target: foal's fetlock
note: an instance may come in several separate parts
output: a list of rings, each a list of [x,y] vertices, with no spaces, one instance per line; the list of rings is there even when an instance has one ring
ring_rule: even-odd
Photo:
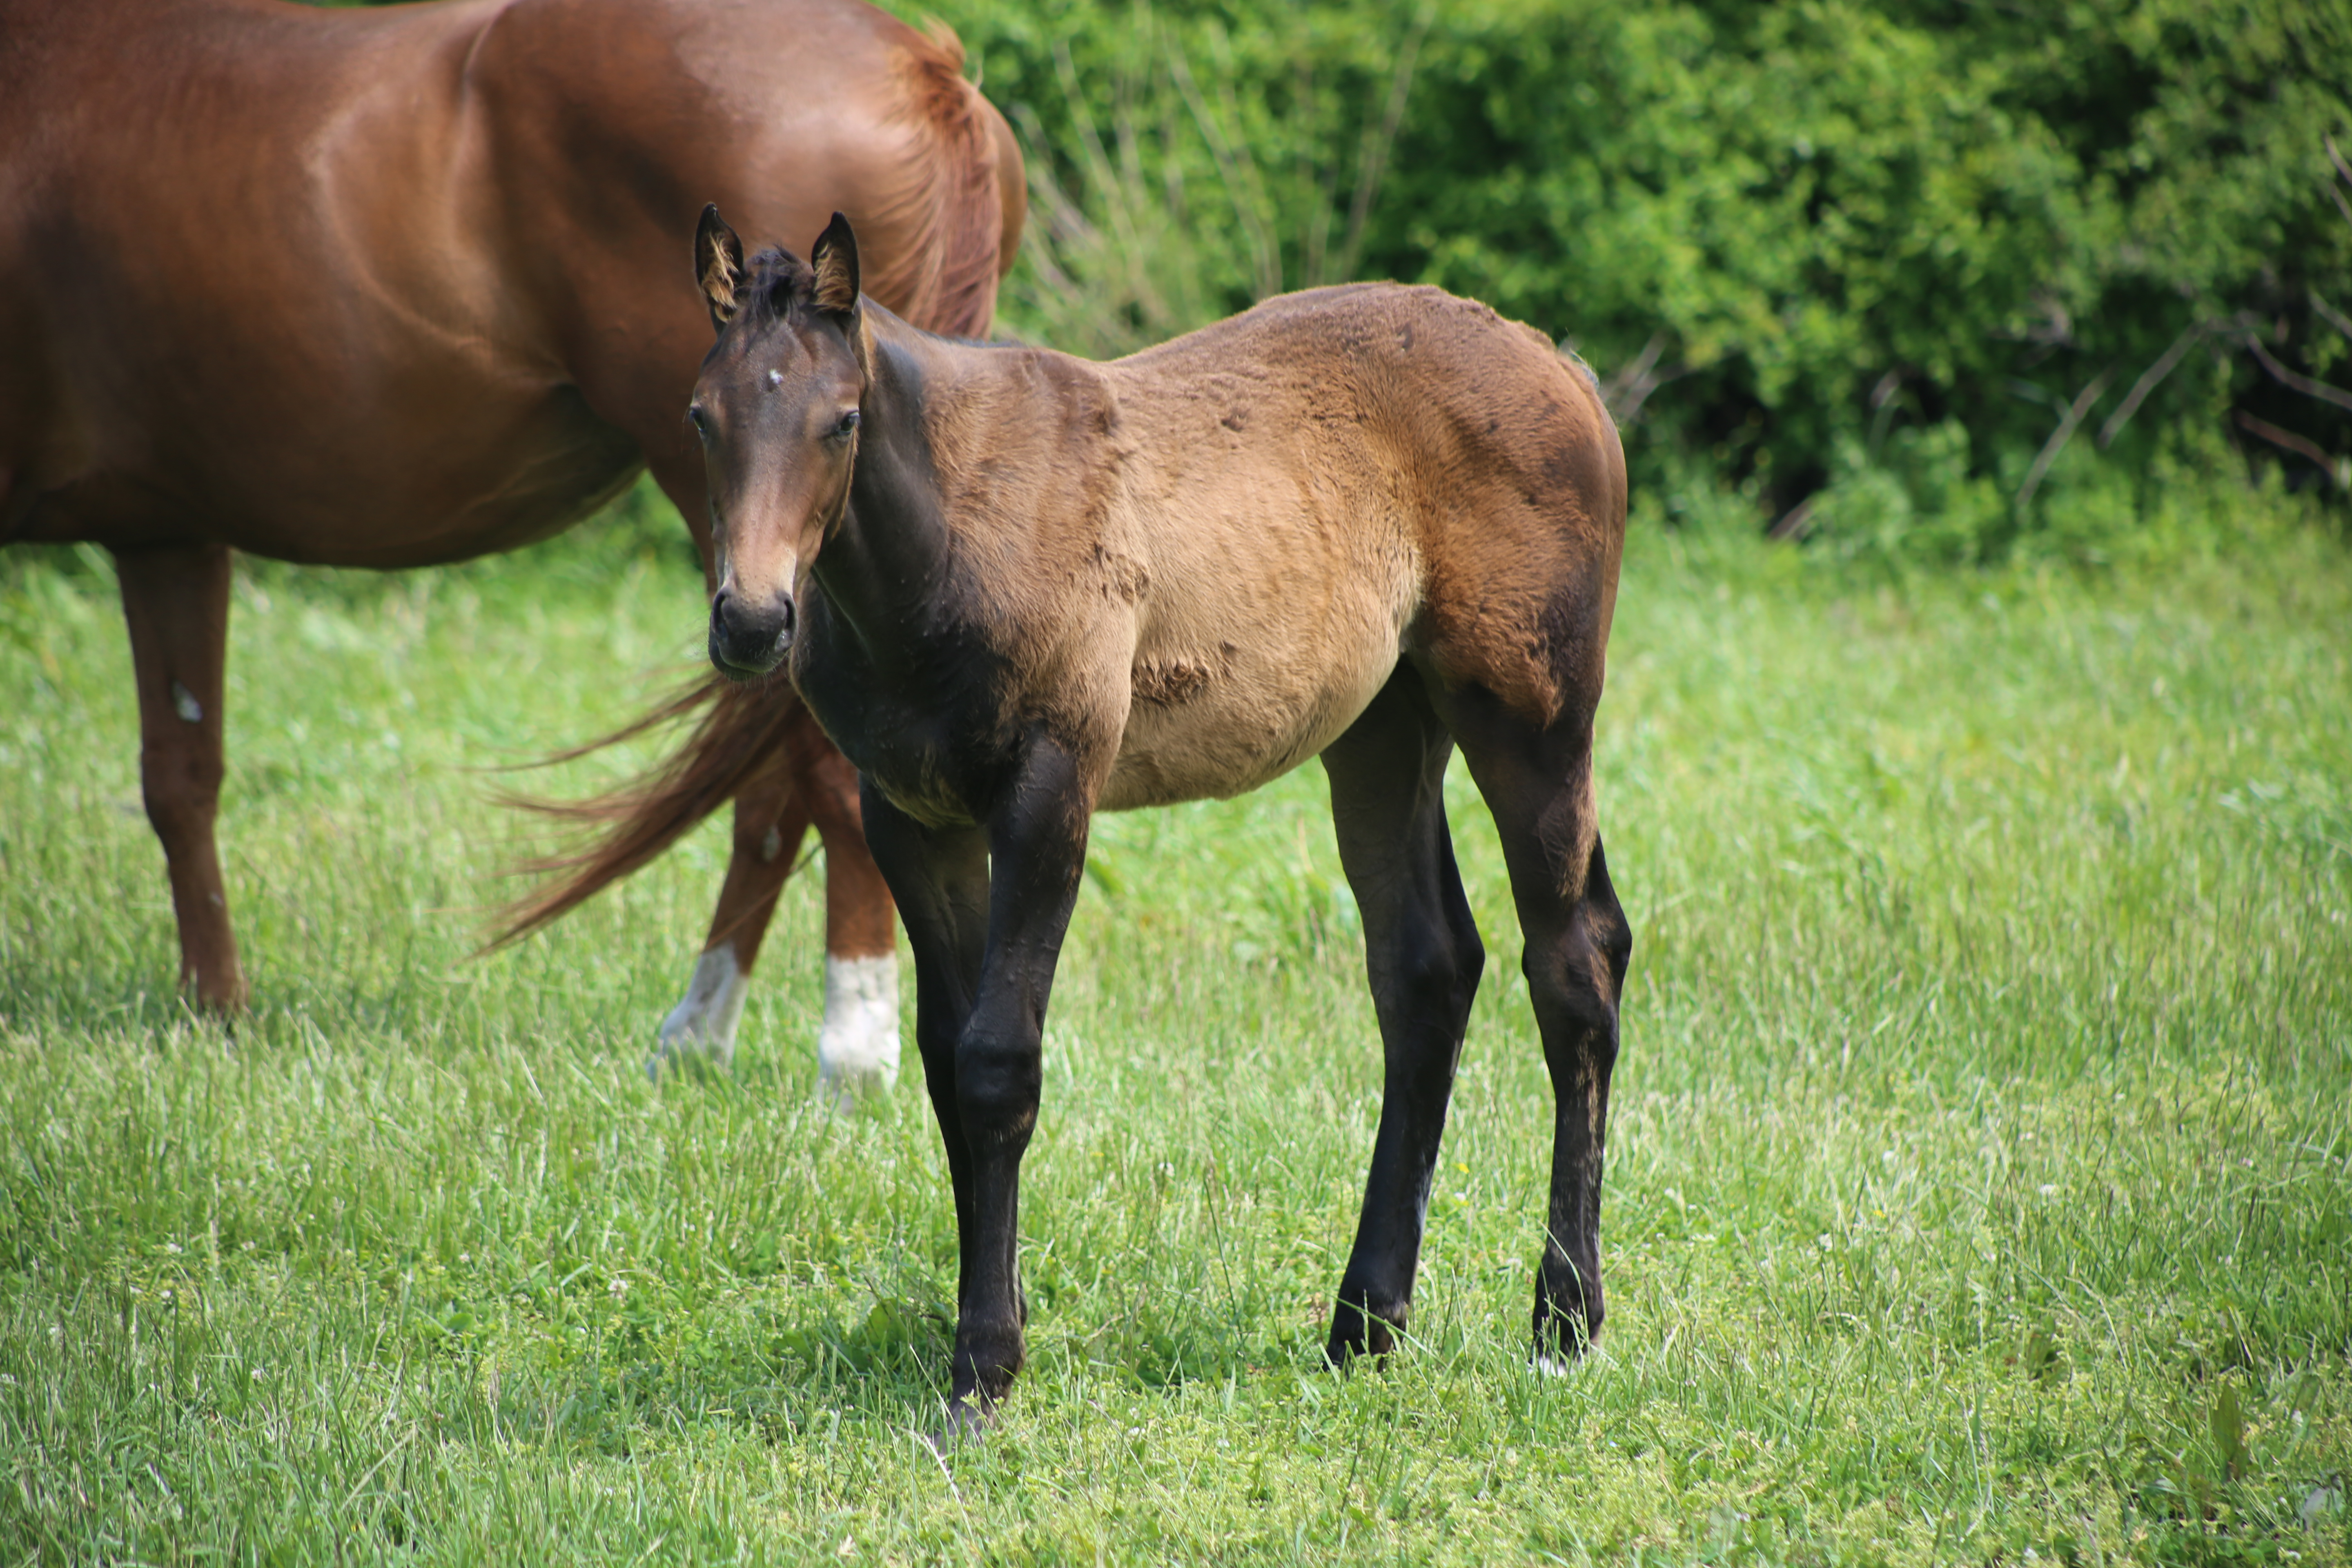
[[[952,1405],[969,1404],[992,1418],[997,1405],[1009,1395],[1016,1376],[1025,1362],[1025,1343],[1021,1329],[1015,1327],[1004,1330],[977,1331],[968,1329],[959,1334],[951,1369]]]
[[[1598,1279],[1585,1280],[1572,1273],[1564,1285],[1538,1279],[1533,1315],[1532,1364],[1540,1372],[1562,1373],[1582,1358],[1598,1340],[1606,1310]]]
[[[1384,1359],[1394,1347],[1395,1337],[1405,1331],[1410,1310],[1409,1302],[1393,1303],[1385,1308],[1369,1303],[1361,1297],[1344,1290],[1334,1306],[1331,1330],[1326,1346],[1326,1360],[1334,1369],[1344,1370],[1359,1358]]]

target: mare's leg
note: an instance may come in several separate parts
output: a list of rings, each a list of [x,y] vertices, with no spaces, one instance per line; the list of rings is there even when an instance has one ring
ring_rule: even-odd
[[[1591,710],[1567,713],[1548,728],[1522,720],[1481,688],[1470,687],[1440,697],[1440,705],[1496,823],[1526,941],[1523,965],[1557,1102],[1547,1238],[1534,1302],[1535,1353],[1539,1363],[1578,1354],[1601,1328],[1605,1312],[1597,1238],[1609,1089],[1619,1044],[1618,1005],[1632,945],[1631,931],[1611,885],[1599,832],[1591,758]]]
[[[866,794],[867,833],[910,929],[942,925],[940,914],[915,912],[916,901],[951,905],[962,942],[951,957],[934,936],[917,941],[919,1032],[933,1100],[954,1169],[960,1146],[969,1174],[969,1202],[960,1191],[961,1268],[958,1321],[951,1372],[950,1417],[960,1428],[974,1424],[1006,1394],[1025,1356],[1017,1248],[1019,1166],[1035,1124],[1040,1094],[1042,1028],[1058,954],[1083,871],[1090,798],[1076,759],[1050,742],[1038,741],[1006,784],[986,834],[925,832],[870,790]],[[989,864],[984,949],[976,969],[942,970],[969,962],[970,892],[953,895],[933,868],[950,862],[967,868],[956,885],[969,889],[984,842]],[[935,995],[958,995],[967,975],[975,976],[968,1011],[950,1046],[929,1022]]]
[[[889,892],[862,834],[856,774],[784,682],[780,681],[741,706],[747,721],[758,721],[762,701],[793,705],[777,753],[735,800],[731,858],[703,949],[684,997],[662,1025],[656,1069],[662,1057],[694,1048],[730,1065],[750,976],[782,889],[797,862],[798,847],[813,822],[825,847],[827,925],[824,1014],[818,1042],[820,1094],[837,1106],[861,1087],[893,1087],[899,1064],[895,929]],[[700,451],[681,441],[678,451],[654,458],[653,473],[688,526],[711,585],[712,542]]]
[[[895,1087],[900,1062],[896,908],[864,833],[859,779],[854,768],[803,708],[785,746],[797,801],[804,803],[825,848],[826,950],[824,1014],[818,1042],[819,1094],[838,1109],[865,1089],[887,1091]]]
[[[818,1042],[819,1093],[838,1109],[863,1089],[895,1087],[899,1063],[896,925],[890,894],[864,838],[856,773],[788,689],[778,696],[794,704],[765,767],[736,797],[732,857],[706,942],[686,995],[663,1024],[654,1071],[664,1058],[693,1051],[731,1065],[736,1031],[753,964],[806,830],[814,822],[826,848],[825,1011]]]
[[[810,821],[810,811],[798,796],[787,770],[778,758],[736,797],[732,853],[708,936],[683,998],[666,1018],[659,1031],[659,1047],[647,1068],[657,1074],[663,1059],[697,1053],[731,1068],[736,1034],[752,967],[782,887],[794,866]]]
[[[247,993],[230,922],[214,831],[223,766],[223,682],[230,584],[230,552],[222,545],[194,545],[117,551],[115,559],[133,658],[142,727],[141,782],[147,814],[164,847],[182,947],[181,982],[205,1008],[234,1013],[244,1005]]]
[[[1384,1353],[1407,1323],[1430,1192],[1470,1006],[1483,970],[1484,952],[1459,879],[1444,809],[1443,779],[1453,746],[1414,670],[1403,666],[1362,715],[1323,755],[1343,866],[1362,913],[1369,975],[1384,1047],[1385,1075],[1381,1119],[1358,1232],[1339,1289],[1326,1353],[1336,1365],[1360,1352]]]

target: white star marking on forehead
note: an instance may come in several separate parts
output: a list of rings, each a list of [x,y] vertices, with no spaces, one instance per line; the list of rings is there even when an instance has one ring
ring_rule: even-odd
[[[767,374],[767,380],[772,388],[781,386],[784,379],[780,370],[771,369]]]

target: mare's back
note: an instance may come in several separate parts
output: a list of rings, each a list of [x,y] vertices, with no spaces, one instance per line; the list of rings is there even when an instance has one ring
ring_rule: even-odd
[[[837,0],[455,0],[377,10],[322,10],[270,0],[0,0],[0,537],[93,538],[115,544],[193,534],[287,558],[393,567],[523,543],[567,525],[625,481],[676,420],[709,334],[678,238],[713,199],[781,237],[830,212],[843,188],[890,194],[922,118],[901,113],[911,32],[877,12]],[[979,263],[992,294],[994,245]]]
[[[13,152],[0,209],[0,272],[34,321],[11,323],[31,351],[0,373],[0,448],[49,497],[31,532],[131,543],[187,533],[295,558],[336,559],[334,528],[405,546],[399,513],[469,513],[504,464],[496,445],[577,438],[530,390],[537,326],[509,287],[485,216],[498,153],[467,66],[498,0],[331,13],[262,0],[90,0],[59,5],[17,0],[5,19],[17,35],[26,98],[8,113],[35,117],[40,129]],[[452,427],[455,447],[419,463],[418,430]]]

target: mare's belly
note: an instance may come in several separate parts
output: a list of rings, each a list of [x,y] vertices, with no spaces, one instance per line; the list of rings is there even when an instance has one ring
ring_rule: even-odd
[[[590,414],[576,390],[565,385],[524,401],[458,403],[456,417],[422,398],[413,405],[326,409],[284,441],[269,441],[227,419],[190,437],[140,449],[137,466],[101,466],[42,496],[14,539],[33,542],[89,541],[121,548],[198,541],[226,543],[247,553],[311,565],[402,569],[463,560],[536,542],[580,521],[627,487],[645,463],[635,441]]]

